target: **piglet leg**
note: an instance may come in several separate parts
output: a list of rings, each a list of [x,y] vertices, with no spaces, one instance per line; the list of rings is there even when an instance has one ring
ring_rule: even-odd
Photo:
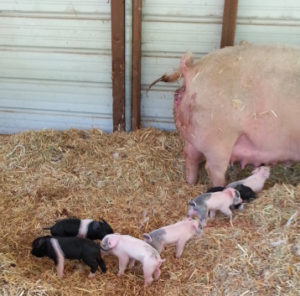
[[[101,257],[100,252],[97,257],[97,261],[99,266],[100,266],[102,272],[105,273],[107,269],[106,266],[105,262],[104,261]]]
[[[129,268],[133,268],[135,264],[135,259],[130,258],[129,263]]]
[[[154,279],[157,280],[159,279],[161,272],[160,268],[158,267],[157,267],[154,272]]]
[[[193,145],[186,141],[184,149],[185,162],[186,170],[186,181],[190,184],[194,184],[197,182],[198,174],[198,170],[200,161],[203,156],[203,154],[197,150],[195,149]]]
[[[63,277],[64,265],[64,255],[57,240],[53,238],[51,238],[51,244],[55,253],[55,257],[53,259],[55,263],[56,267],[57,274],[59,277]]]
[[[202,227],[203,228],[207,226],[206,219],[201,219],[200,217],[200,223]]]
[[[213,210],[208,211],[210,212],[210,217],[212,220],[215,216],[215,211]]]
[[[183,252],[185,244],[186,244],[186,240],[179,240],[176,245],[176,258],[180,258]]]
[[[232,220],[232,210],[231,212],[230,208],[223,208],[221,211],[228,217],[230,218],[230,223],[231,227],[233,227]]]
[[[231,212],[230,208],[225,208],[221,209],[222,212],[223,213],[227,216],[231,218],[232,216],[232,210]]]
[[[61,278],[63,277],[64,265],[64,258],[61,256],[60,258],[59,256],[57,262],[56,267],[57,275]]]
[[[125,254],[123,254],[118,257],[119,259],[119,270],[118,274],[119,276],[124,274],[124,273],[129,261],[129,256]]]
[[[164,245],[165,244],[161,243],[157,246],[157,250],[160,255],[164,247]]]
[[[154,272],[153,268],[145,265],[144,263],[143,267],[144,279],[144,285],[146,286],[150,285],[153,281],[153,279],[152,275]]]

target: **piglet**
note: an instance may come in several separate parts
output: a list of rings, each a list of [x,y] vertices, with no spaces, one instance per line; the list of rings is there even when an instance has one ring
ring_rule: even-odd
[[[256,198],[256,193],[249,187],[242,184],[239,184],[234,187],[234,190],[235,188],[239,192],[243,202],[248,202]],[[207,193],[209,193],[223,191],[226,187],[213,187],[209,189],[208,188]],[[238,209],[242,210],[243,208],[243,203],[231,206],[232,209]]]
[[[216,209],[220,211],[226,215],[231,218],[232,217],[232,213],[229,206],[236,205],[242,203],[242,200],[238,191],[232,188],[228,188],[220,192],[210,193],[205,193],[198,196],[194,199],[188,202],[190,206],[188,211],[187,216],[190,217],[194,215],[198,215],[199,216],[202,227],[205,227],[208,214],[210,211],[210,218],[214,218]]]
[[[266,166],[262,166],[258,167],[252,171],[252,175],[244,179],[237,181],[231,183],[226,186],[226,188],[235,188],[239,185],[243,185],[249,187],[252,191],[256,193],[260,192],[263,188],[265,181],[269,178],[270,174],[270,167]]]
[[[144,233],[143,236],[145,241],[153,247],[160,253],[163,249],[165,245],[169,244],[176,243],[176,257],[179,258],[182,254],[186,242],[190,239],[195,235],[199,235],[203,232],[199,220],[195,220],[187,218],[182,221],[177,222],[177,223],[160,228],[149,233]]]
[[[64,264],[64,259],[81,259],[90,267],[91,271],[89,277],[93,277],[99,265],[103,273],[107,272],[105,263],[101,257],[100,246],[92,241],[87,239],[72,237],[57,237],[45,236],[37,238],[33,241],[31,254],[37,257],[44,257],[46,256],[52,259],[55,263],[58,276],[61,277],[63,276]]]
[[[141,240],[128,235],[114,234],[110,234],[105,236],[101,243],[101,251],[108,252],[118,257],[119,261],[119,270],[118,275],[123,275],[126,268],[130,260],[130,267],[133,267],[136,259],[143,264],[144,282],[145,286],[150,285],[153,280],[153,274],[156,281],[159,277],[161,272],[160,267],[165,260],[161,258],[157,250],[145,242]]]
[[[92,239],[90,240],[102,239],[105,235],[113,233],[111,226],[103,219],[98,222],[91,219],[82,219],[82,220],[75,218],[66,218],[68,219],[63,219],[56,222],[53,226],[48,228],[44,228],[44,230],[50,230],[53,237],[54,236],[67,237],[71,236]]]

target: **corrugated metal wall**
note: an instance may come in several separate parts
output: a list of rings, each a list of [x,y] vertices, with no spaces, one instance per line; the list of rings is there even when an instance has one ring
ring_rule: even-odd
[[[144,126],[152,126],[165,129],[174,129],[173,116],[173,92],[180,84],[157,84],[146,96],[145,91],[149,84],[166,72],[172,72],[179,64],[180,58],[185,51],[189,50],[193,52],[194,56],[199,57],[211,51],[220,47],[224,1],[210,0],[173,1],[169,0],[143,0],[142,45],[142,108],[141,113]],[[235,44],[243,40],[255,43],[281,43],[300,46],[300,0],[295,0],[239,0]]]
[[[0,133],[10,133],[28,129],[54,128],[56,129],[97,127],[107,131],[112,131],[111,44],[110,3],[106,0],[24,0],[20,1],[0,0]],[[171,72],[178,67],[181,56],[187,50],[192,51],[195,57],[200,57],[211,51],[220,48],[224,0],[187,0],[183,1],[165,0],[143,0],[142,40],[142,76],[141,113],[142,125],[171,130],[175,128],[173,117],[173,92],[181,83],[156,85],[147,95],[146,90],[149,84],[166,72]],[[300,45],[300,0],[251,0],[239,0],[235,43],[245,40],[258,43],[282,43]],[[131,0],[126,0],[126,120],[127,130],[130,125],[131,71]]]
[[[53,128],[57,129],[98,127],[108,131],[112,130],[111,52],[110,5],[106,0],[101,1],[89,0],[82,1],[74,0],[25,0],[19,1],[1,0],[0,7],[0,133],[11,133],[29,129]]]

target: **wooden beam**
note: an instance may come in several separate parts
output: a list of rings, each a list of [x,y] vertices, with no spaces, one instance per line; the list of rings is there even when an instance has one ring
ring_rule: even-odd
[[[140,128],[140,116],[141,94],[141,34],[142,4],[142,0],[133,0],[132,11],[132,129],[135,130]]]
[[[111,0],[111,26],[112,36],[111,40],[112,46],[112,77],[113,91],[112,89],[113,97],[113,130],[125,130],[125,0]]]
[[[222,48],[226,46],[233,46],[234,44],[235,33],[236,25],[236,20],[238,4],[238,0],[224,0],[224,5],[223,20],[222,29],[221,48]]]

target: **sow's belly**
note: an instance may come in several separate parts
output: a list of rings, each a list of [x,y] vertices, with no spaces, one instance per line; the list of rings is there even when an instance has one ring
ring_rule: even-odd
[[[237,140],[233,148],[230,160],[230,163],[240,162],[242,167],[245,167],[248,163],[258,167],[261,163],[273,165],[279,162],[284,162],[288,164],[291,161],[300,161],[300,142],[295,146],[295,142],[289,141],[284,141],[281,136],[274,139],[267,138],[269,137],[267,136],[259,142],[252,141],[246,134],[242,134]]]

